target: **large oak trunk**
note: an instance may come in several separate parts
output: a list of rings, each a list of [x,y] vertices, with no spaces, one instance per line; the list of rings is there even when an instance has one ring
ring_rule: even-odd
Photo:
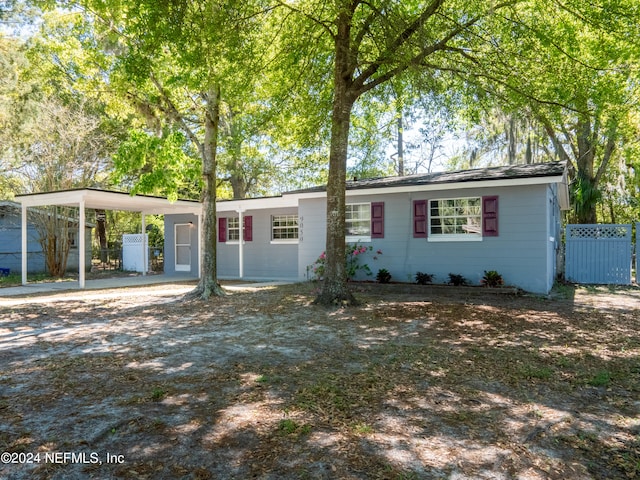
[[[204,184],[203,199],[203,213],[201,238],[202,260],[202,268],[200,282],[192,294],[206,300],[213,295],[225,295],[217,280],[217,254],[216,231],[216,154],[219,123],[220,90],[217,86],[206,94],[207,109],[205,117],[205,139],[202,151],[202,172]]]
[[[338,22],[338,34],[336,38],[336,55],[334,75],[334,94],[332,114],[332,123],[328,182],[327,187],[326,252],[325,274],[322,288],[315,302],[324,305],[347,304],[357,304],[356,299],[348,289],[345,259],[346,249],[345,234],[346,170],[351,111],[356,98],[350,90],[352,85],[349,70],[349,52],[350,30],[348,17],[341,15]]]

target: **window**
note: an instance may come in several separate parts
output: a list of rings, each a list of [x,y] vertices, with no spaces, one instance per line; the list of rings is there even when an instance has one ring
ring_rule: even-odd
[[[346,237],[370,237],[371,233],[371,209],[370,204],[366,203],[367,204],[350,204],[346,205],[345,217],[346,231]]]
[[[229,241],[230,242],[239,242],[241,233],[240,232],[239,217],[220,217],[218,220],[218,241],[222,243]],[[252,241],[252,216],[248,215],[243,217],[243,241]]]
[[[429,229],[428,236],[430,240],[446,239],[453,240],[458,239],[467,240],[482,239],[482,200],[479,196],[470,198],[438,199],[429,201]]]
[[[239,217],[233,217],[227,219],[227,241],[239,241],[240,237]]]
[[[298,215],[274,215],[272,218],[272,240],[276,241],[279,240],[297,240],[299,231],[298,220]]]
[[[384,238],[384,202],[372,202],[374,203],[352,204],[346,204],[345,219],[347,241],[369,241],[373,238]]]

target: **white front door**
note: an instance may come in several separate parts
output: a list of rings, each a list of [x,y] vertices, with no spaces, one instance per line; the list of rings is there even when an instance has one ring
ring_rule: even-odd
[[[191,271],[191,230],[192,224],[175,224],[175,271]]]

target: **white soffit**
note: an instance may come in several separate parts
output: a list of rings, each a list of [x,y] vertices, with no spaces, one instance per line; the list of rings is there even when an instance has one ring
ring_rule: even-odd
[[[55,205],[64,206],[78,206],[83,201],[85,208],[140,212],[151,214],[163,214],[182,213],[201,214],[202,206],[199,202],[193,201],[179,200],[172,202],[164,198],[147,196],[133,195],[122,192],[83,189],[81,190],[72,190],[22,195],[16,196],[16,201],[28,207]]]
[[[297,197],[292,195],[287,195],[285,196],[255,198],[249,199],[227,200],[218,200],[216,203],[216,208],[217,212],[241,212],[264,209],[283,208],[297,208],[298,204]]]

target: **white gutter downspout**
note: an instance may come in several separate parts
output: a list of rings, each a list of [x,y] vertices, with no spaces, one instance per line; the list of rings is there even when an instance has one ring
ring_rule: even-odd
[[[239,278],[243,279],[243,268],[244,258],[243,254],[244,234],[243,213],[243,209],[239,208],[237,211],[239,215],[239,228],[240,232],[239,239]]]
[[[203,231],[203,223],[202,214],[197,214],[198,223],[197,221],[198,229],[198,236],[197,234],[198,242],[198,279],[202,278],[202,260],[203,238],[204,240]],[[217,216],[216,219],[217,222]],[[215,241],[218,239],[214,240]]]
[[[141,213],[141,224],[142,236],[141,240],[142,250],[142,275],[146,277],[148,266],[147,257],[148,251],[147,253],[146,236],[145,213],[143,210]]]

